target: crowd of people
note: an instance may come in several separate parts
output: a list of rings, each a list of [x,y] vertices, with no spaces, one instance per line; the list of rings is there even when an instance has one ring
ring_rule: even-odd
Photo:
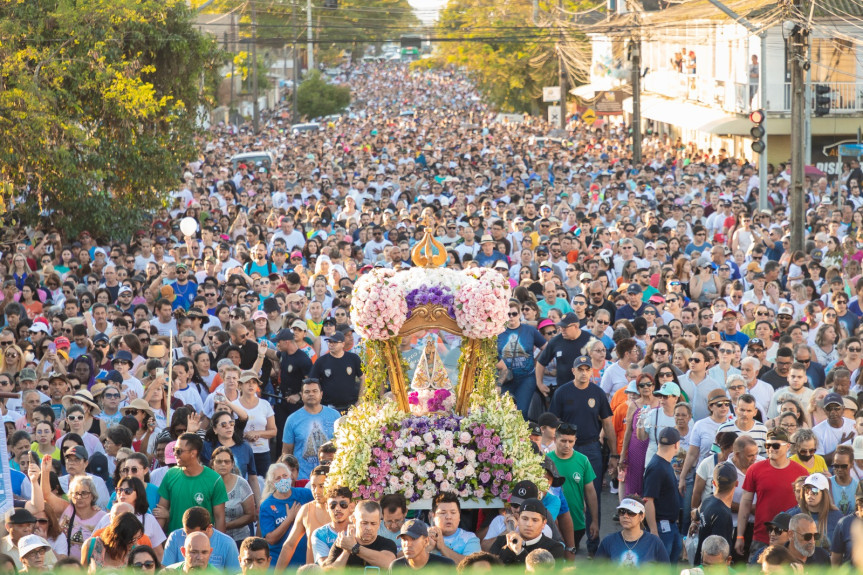
[[[392,570],[457,566],[459,572],[515,563],[532,572],[586,556],[626,565],[679,562],[716,569],[758,563],[766,573],[788,564],[841,566],[851,559],[852,531],[863,511],[863,415],[856,395],[862,390],[863,218],[860,165],[850,164],[840,179],[807,183],[806,250],[788,251],[788,165],[771,168],[767,190],[759,190],[755,168],[724,153],[654,134],[645,136],[643,161],[631,161],[626,128],[611,121],[588,126],[573,118],[567,139],[547,138],[547,123],[501,121],[457,71],[414,71],[392,63],[355,65],[339,78],[352,86],[352,108],[313,131],[292,132],[283,109],[265,117],[263,131],[221,124],[211,128],[198,156],[184,167],[172,202],[128,243],[84,232],[70,239],[49,226],[4,228],[1,263],[0,408],[5,425],[14,507],[6,515],[0,562],[29,573],[73,565],[95,572],[109,568],[251,571],[325,570],[364,566]],[[439,492],[428,510],[416,512],[400,493],[365,501],[347,487],[327,484],[336,421],[362,397],[364,343],[350,323],[353,282],[375,267],[409,268],[411,249],[429,227],[447,251],[447,268],[493,267],[513,288],[506,329],[498,338],[500,392],[509,393],[529,424],[524,429],[543,459],[548,484],[517,483],[502,509],[466,511],[453,493]],[[459,340],[431,332],[423,336],[457,351]],[[255,163],[232,160],[239,153],[269,151]],[[616,509],[602,511],[602,493],[618,494]],[[611,535],[600,538],[601,522],[618,522]],[[768,194],[770,210],[757,210],[758,193]],[[180,223],[189,216],[199,223],[194,234]],[[422,341],[411,341],[404,352],[423,349]]]

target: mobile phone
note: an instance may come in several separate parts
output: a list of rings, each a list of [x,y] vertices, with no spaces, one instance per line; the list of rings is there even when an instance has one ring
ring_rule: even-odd
[[[165,373],[165,372],[164,368],[157,368],[154,372],[154,376],[158,378],[160,377],[164,377]]]
[[[50,342],[52,343],[49,343],[48,348],[49,353],[56,353],[57,349],[56,345],[54,342]]]

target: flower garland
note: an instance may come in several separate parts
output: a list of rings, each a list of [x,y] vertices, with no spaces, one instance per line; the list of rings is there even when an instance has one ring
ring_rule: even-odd
[[[394,278],[396,273],[393,269],[375,268],[358,279],[354,287],[350,312],[352,322],[360,336],[367,340],[387,340],[397,335],[407,318],[407,307],[402,288]]]
[[[511,290],[509,283],[497,271],[487,268],[471,268],[465,272],[468,278],[457,293],[455,309],[455,318],[465,337],[476,339],[485,339],[496,336],[504,331],[509,307],[509,301]]]

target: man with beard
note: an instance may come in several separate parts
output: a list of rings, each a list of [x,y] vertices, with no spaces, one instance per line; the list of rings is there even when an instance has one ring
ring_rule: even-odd
[[[828,551],[819,544],[822,535],[818,533],[815,521],[808,514],[800,513],[792,517],[789,524],[789,541],[787,548],[795,562],[805,565],[830,565],[830,557]]]

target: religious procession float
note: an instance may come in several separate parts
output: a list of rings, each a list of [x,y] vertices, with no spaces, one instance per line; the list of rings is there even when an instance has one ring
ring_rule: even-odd
[[[531,448],[527,424],[511,398],[497,393],[497,336],[505,330],[511,289],[508,280],[497,271],[486,268],[471,268],[462,271],[440,267],[447,257],[444,247],[433,238],[427,225],[425,235],[411,253],[416,267],[400,271],[375,267],[355,283],[350,314],[354,327],[366,342],[362,353],[366,383],[360,403],[338,422],[334,439],[338,451],[328,478],[329,485],[349,486],[357,497],[378,499],[390,493],[402,493],[414,508],[425,507],[438,491],[457,492],[465,507],[496,505],[508,499],[510,486],[521,480],[531,480],[544,490],[547,486],[539,455]],[[445,338],[457,356],[448,371],[442,358],[447,349]]]

